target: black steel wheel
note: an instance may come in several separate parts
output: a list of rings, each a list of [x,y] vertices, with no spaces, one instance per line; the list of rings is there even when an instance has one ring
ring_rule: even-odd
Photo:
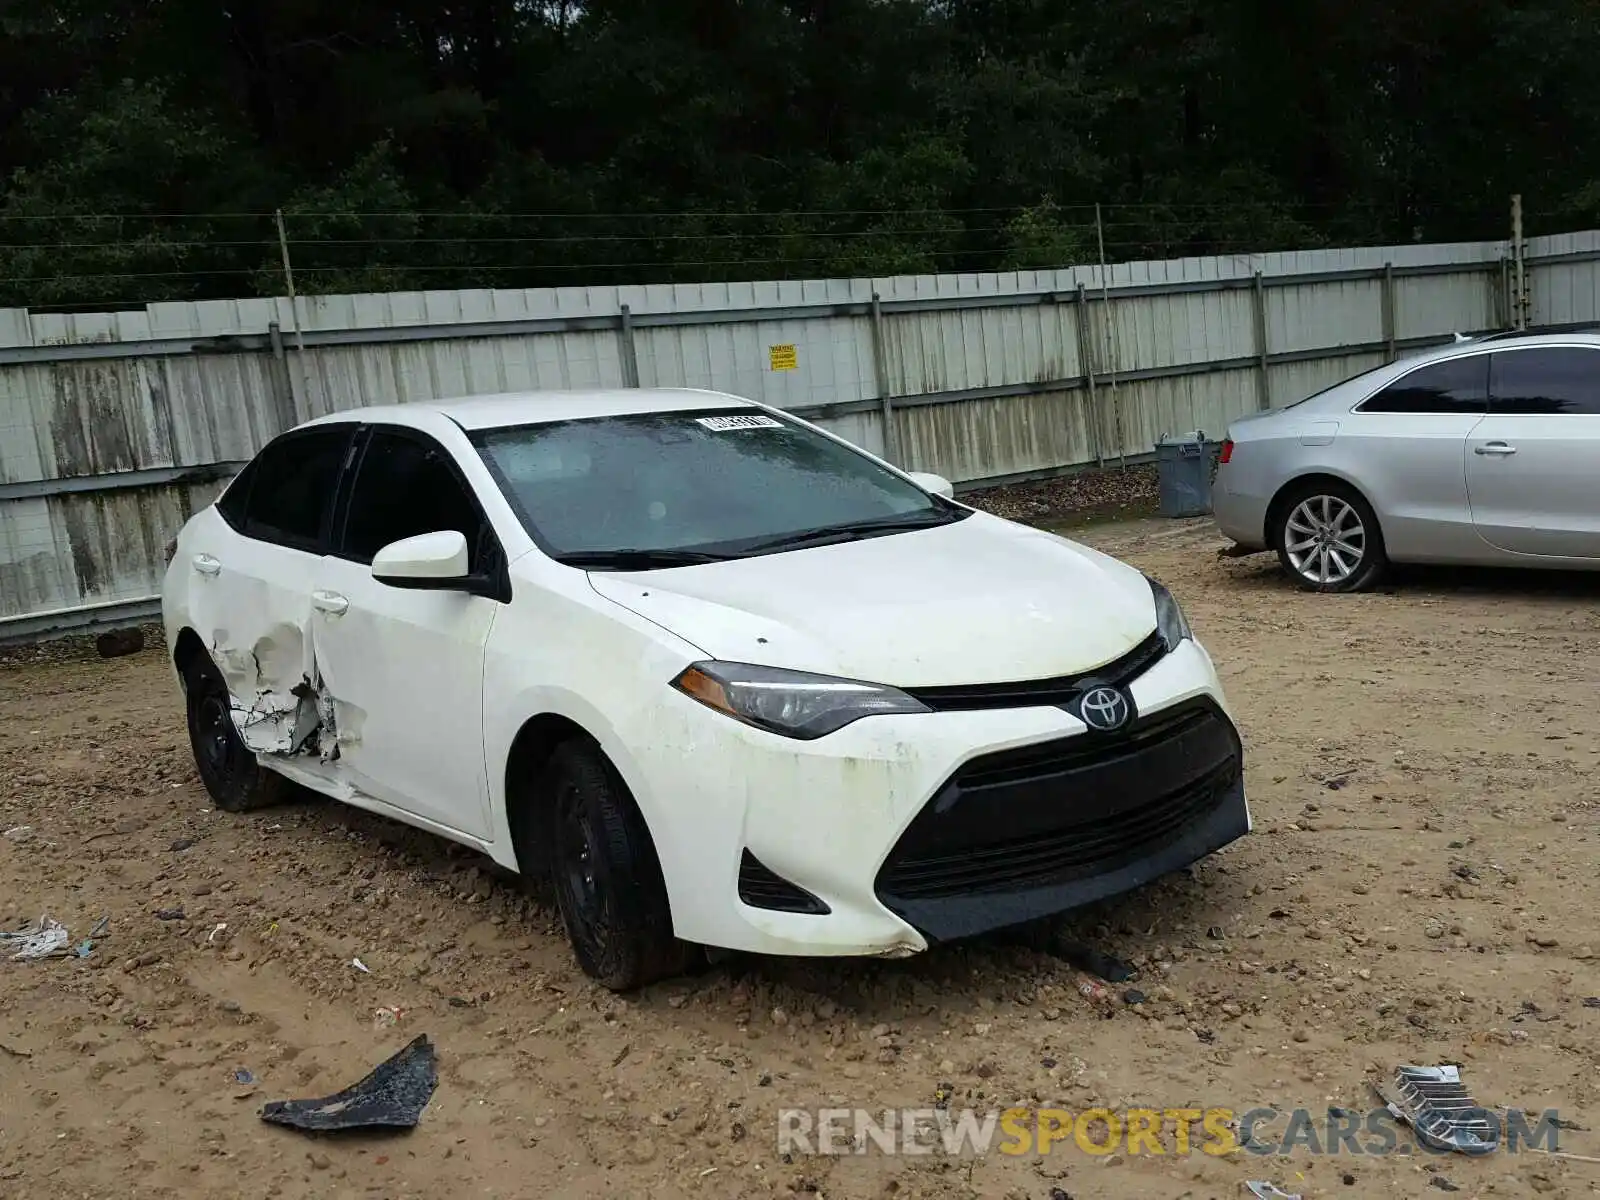
[[[240,737],[232,719],[230,697],[225,683],[213,663],[198,653],[184,668],[188,729],[197,770],[209,795],[221,811],[246,812],[285,800],[292,786],[284,777],[263,768]]]
[[[545,770],[540,793],[544,818],[543,831],[556,899],[577,960],[586,974],[614,991],[628,991],[682,972],[689,964],[691,949],[675,938],[660,866],[651,837],[630,795],[607,759],[592,742],[573,740],[556,747]]]

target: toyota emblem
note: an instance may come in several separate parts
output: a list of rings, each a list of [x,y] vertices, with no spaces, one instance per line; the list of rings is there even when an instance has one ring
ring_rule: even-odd
[[[1093,730],[1101,732],[1113,732],[1127,724],[1131,714],[1131,704],[1127,696],[1118,689],[1107,686],[1095,686],[1085,693],[1079,704],[1079,715],[1084,724]]]

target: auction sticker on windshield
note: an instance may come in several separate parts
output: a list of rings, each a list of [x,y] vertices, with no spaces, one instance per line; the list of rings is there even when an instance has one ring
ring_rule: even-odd
[[[782,422],[764,415],[727,415],[697,418],[698,423],[711,431],[726,431],[755,428],[783,428]]]

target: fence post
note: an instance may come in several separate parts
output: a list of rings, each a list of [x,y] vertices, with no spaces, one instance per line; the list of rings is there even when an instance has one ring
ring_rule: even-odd
[[[1525,250],[1522,199],[1521,194],[1514,194],[1511,199],[1512,234],[1515,290],[1513,308],[1514,329],[1526,330],[1528,301],[1526,277]]]
[[[1381,303],[1382,313],[1382,331],[1386,349],[1386,361],[1391,363],[1396,361],[1396,329],[1395,282],[1392,262],[1386,262],[1383,270]]]
[[[298,311],[298,301],[294,282],[285,222],[281,208],[274,214],[290,308],[292,326],[296,341],[296,369],[288,372],[290,382],[291,398],[294,404],[297,422],[309,419],[312,415],[309,402],[305,358],[305,346]]]
[[[294,426],[298,421],[293,382],[286,355],[280,322],[273,320],[267,325],[272,358],[269,370],[273,402],[278,420],[277,432],[282,432]]]
[[[640,378],[630,304],[624,304],[620,307],[619,322],[620,355],[625,387],[640,388]]]
[[[1092,333],[1089,328],[1089,313],[1085,285],[1079,280],[1076,289],[1074,320],[1083,379],[1087,390],[1087,424],[1090,440],[1090,445],[1098,467],[1104,469],[1104,457],[1098,410],[1096,402],[1096,382],[1091,353]]]
[[[880,400],[884,459],[898,466],[906,466],[901,462],[899,442],[895,425],[892,391],[889,379],[880,295],[875,290],[872,295],[870,309],[871,332],[876,382]]]
[[[1269,352],[1263,278],[1261,270],[1255,270],[1253,278],[1253,316],[1258,365],[1257,378],[1258,408],[1265,412],[1270,406]]]

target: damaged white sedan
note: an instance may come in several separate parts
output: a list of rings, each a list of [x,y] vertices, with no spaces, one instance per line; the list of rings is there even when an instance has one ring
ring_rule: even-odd
[[[1169,593],[1131,567],[1055,535],[1003,521],[956,503],[945,480],[902,472],[802,420],[736,397],[687,389],[520,395],[358,410],[313,421],[273,440],[179,536],[164,586],[165,620],[201,778],[220,808],[239,812],[270,802],[288,781],[478,848],[509,869],[549,875],[581,967],[611,988],[628,989],[680,970],[698,946],[787,955],[893,955],[1054,915],[1182,868],[1249,831],[1240,742],[1212,664]]]

